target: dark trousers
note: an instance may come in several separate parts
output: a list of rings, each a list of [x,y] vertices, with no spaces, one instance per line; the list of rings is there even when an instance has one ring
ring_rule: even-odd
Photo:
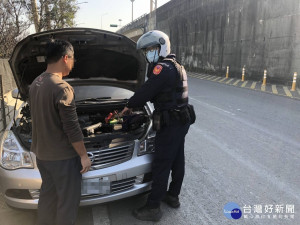
[[[37,165],[39,169],[42,179],[42,183],[38,205],[38,225],[74,225],[77,215],[80,200],[81,192],[81,185],[82,175],[80,174],[81,166],[81,162],[79,157],[75,157],[67,160],[51,161],[37,160]]]
[[[171,125],[163,128],[156,133],[155,143],[155,147],[154,160],[152,166],[152,179],[153,177],[152,190],[147,201],[147,205],[152,208],[159,207],[161,201],[164,197],[166,193],[168,186],[168,181],[171,170],[172,172],[171,177],[172,179],[168,191],[170,195],[175,196],[179,196],[185,172],[184,145],[185,141],[185,137],[187,133],[190,126],[189,124],[183,125],[178,121],[176,121]]]

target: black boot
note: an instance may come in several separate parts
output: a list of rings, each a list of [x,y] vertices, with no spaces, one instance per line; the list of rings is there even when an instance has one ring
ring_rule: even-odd
[[[162,213],[160,207],[156,208],[148,208],[150,207],[146,205],[142,207],[133,211],[133,216],[138,219],[140,220],[147,221],[159,221],[161,219],[162,215]]]
[[[178,196],[176,197],[175,197],[171,195],[167,192],[163,200],[162,201],[166,203],[171,207],[173,208],[177,208],[181,205],[180,204]]]

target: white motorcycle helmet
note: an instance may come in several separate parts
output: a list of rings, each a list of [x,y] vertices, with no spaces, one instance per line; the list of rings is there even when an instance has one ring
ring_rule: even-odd
[[[157,30],[152,30],[154,31],[150,31],[144,34],[138,39],[137,44],[137,49],[143,49],[145,50],[146,48],[158,46],[160,47],[160,50],[158,54],[159,57],[165,57],[170,54],[170,43],[168,35],[162,32]],[[148,62],[151,62],[148,60],[147,58]]]

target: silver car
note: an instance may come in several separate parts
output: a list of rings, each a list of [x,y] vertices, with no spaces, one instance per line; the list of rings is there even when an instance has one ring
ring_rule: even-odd
[[[153,155],[155,134],[152,130],[152,123],[150,116],[153,110],[152,104],[148,103],[143,107],[134,109],[133,114],[124,117],[110,118],[112,114],[117,115],[124,107],[128,98],[132,96],[134,91],[144,82],[147,66],[142,53],[136,50],[135,42],[122,35],[97,29],[70,28],[50,31],[30,35],[17,44],[10,61],[11,68],[18,88],[18,95],[13,96],[24,101],[23,105],[15,114],[15,118],[7,127],[2,138],[0,148],[0,189],[4,193],[6,204],[18,208],[33,209],[37,208],[41,178],[37,167],[35,154],[30,152],[31,138],[31,121],[29,108],[27,103],[29,87],[33,80],[46,69],[45,47],[48,38],[66,39],[74,45],[76,62],[74,69],[65,80],[74,87],[78,118],[84,136],[84,140],[92,165],[91,170],[83,175],[81,205],[92,205],[117,200],[146,192],[151,189],[151,166]]]

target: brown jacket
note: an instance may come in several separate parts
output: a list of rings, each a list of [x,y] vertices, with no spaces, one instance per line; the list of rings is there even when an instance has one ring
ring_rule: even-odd
[[[83,136],[79,124],[76,112],[76,108],[74,98],[74,90],[67,82],[61,79],[58,75],[46,73],[43,73],[35,79],[31,85],[29,92],[29,102],[32,120],[32,138],[31,151],[35,153],[38,159],[43,160],[63,160],[78,156],[71,143],[83,140]]]

